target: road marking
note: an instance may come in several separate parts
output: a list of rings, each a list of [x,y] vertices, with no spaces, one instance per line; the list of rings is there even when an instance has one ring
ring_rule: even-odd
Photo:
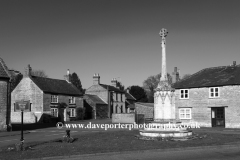
[[[21,141],[18,139],[13,139],[9,140],[5,140],[1,141],[0,142],[9,141],[17,140]]]

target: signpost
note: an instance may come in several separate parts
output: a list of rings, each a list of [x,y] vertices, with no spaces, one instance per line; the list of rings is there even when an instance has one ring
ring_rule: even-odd
[[[25,109],[26,103],[24,104],[19,104],[19,108],[21,109],[21,138],[20,140],[23,144],[24,141],[23,134],[23,112]]]
[[[20,140],[22,144],[24,143],[23,132],[23,112],[30,111],[30,101],[19,101],[15,103],[16,105],[15,111],[16,110],[17,111],[21,111],[21,139]]]

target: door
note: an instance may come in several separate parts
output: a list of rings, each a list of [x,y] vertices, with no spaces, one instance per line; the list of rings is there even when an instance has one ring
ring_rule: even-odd
[[[212,107],[211,110],[212,116],[211,114],[212,120],[212,127],[225,127],[225,108],[223,107]]]

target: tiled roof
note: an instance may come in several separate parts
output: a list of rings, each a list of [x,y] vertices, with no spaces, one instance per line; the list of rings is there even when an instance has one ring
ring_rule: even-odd
[[[238,66],[227,66],[217,67],[207,68],[200,71],[196,73],[185,79],[181,80],[173,85],[172,87],[177,89],[186,88],[191,88],[210,87],[218,86],[235,85],[240,85],[240,65],[236,65]]]
[[[108,104],[101,99],[101,98],[96,95],[92,95],[86,94],[84,96],[85,99],[86,97],[90,99],[96,104]]]
[[[126,99],[131,100],[137,100],[129,93],[125,92]]]
[[[0,77],[3,78],[10,78],[11,76],[8,71],[8,69],[4,61],[0,58]]]
[[[135,105],[134,104],[130,104],[126,106],[128,107],[126,108],[135,109]]]
[[[137,104],[149,107],[154,107],[154,103],[146,103],[145,103],[138,102],[134,104]]]
[[[101,85],[103,88],[107,89],[107,87],[109,91],[123,92],[125,91],[122,91],[119,89],[113,86],[104,84],[98,84]]]
[[[59,94],[69,95],[76,96],[81,96],[82,94],[73,84],[69,83],[65,80],[52,79],[43,77],[32,76],[31,78],[36,85],[44,92],[48,93]]]

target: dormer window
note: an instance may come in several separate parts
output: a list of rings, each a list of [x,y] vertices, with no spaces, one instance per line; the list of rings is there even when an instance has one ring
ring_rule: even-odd
[[[180,99],[189,99],[189,89],[180,89]]]
[[[51,95],[51,103],[58,103],[58,96],[56,95]]]
[[[220,88],[218,87],[212,87],[210,88],[209,89],[209,98],[216,98],[220,97]]]
[[[70,97],[69,100],[69,104],[75,104],[75,97]]]

